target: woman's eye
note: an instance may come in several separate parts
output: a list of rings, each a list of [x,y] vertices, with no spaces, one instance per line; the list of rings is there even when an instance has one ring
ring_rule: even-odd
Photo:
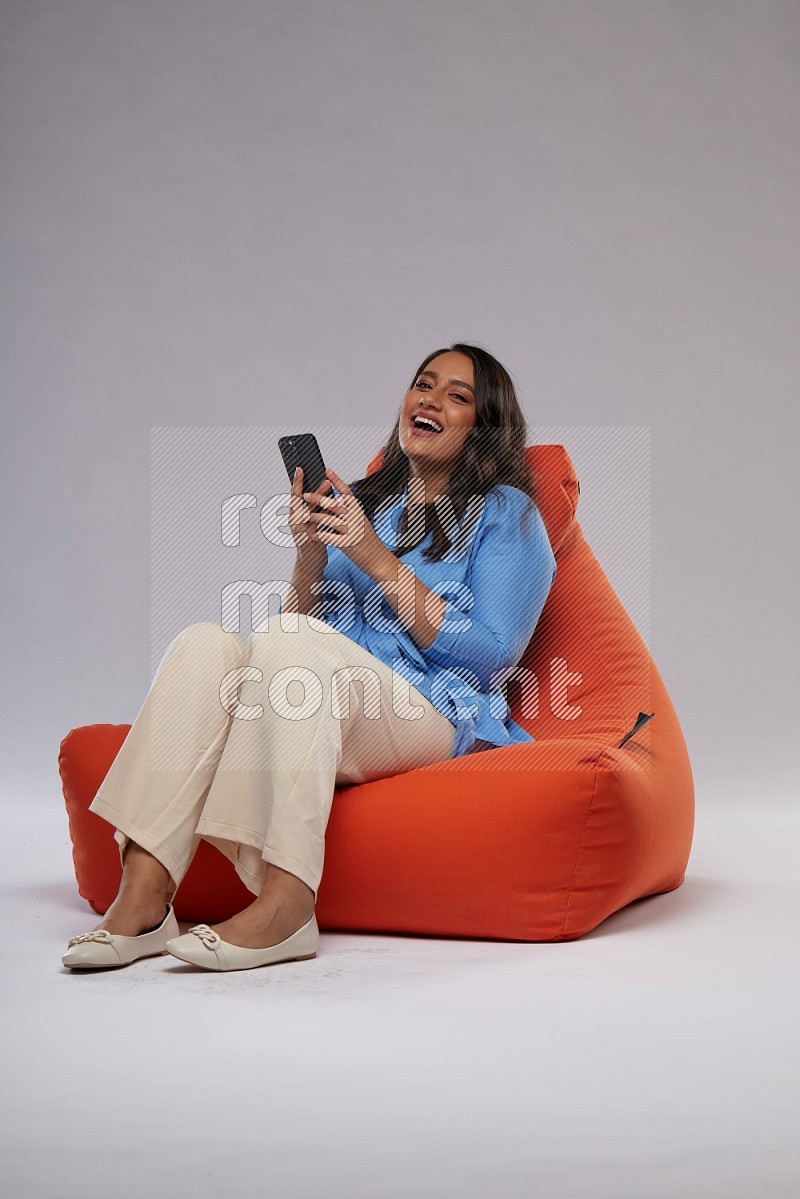
[[[418,387],[430,387],[430,385],[424,381],[420,380],[416,385]]]
[[[456,398],[461,400],[466,403],[467,401],[466,397],[457,393],[453,393],[455,397]]]

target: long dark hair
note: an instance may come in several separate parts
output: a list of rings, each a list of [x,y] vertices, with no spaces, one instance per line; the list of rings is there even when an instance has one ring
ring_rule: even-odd
[[[497,484],[509,484],[531,496],[533,480],[525,455],[527,427],[510,374],[490,353],[475,345],[455,343],[428,354],[415,373],[408,390],[414,387],[420,374],[432,360],[441,354],[455,351],[468,355],[473,364],[476,411],[476,423],[466,436],[461,453],[451,472],[448,493],[456,520],[460,523],[471,496],[484,495]],[[398,418],[383,449],[382,465],[373,473],[350,484],[372,523],[379,505],[389,496],[402,494],[410,476],[410,463],[400,446],[399,429],[401,414]],[[432,527],[433,544],[422,552],[427,561],[441,561],[453,543],[440,522],[434,504],[424,506],[423,536],[414,543],[419,545]],[[403,543],[408,523],[408,510],[404,506],[399,525],[400,543],[395,552],[398,557],[415,546]]]

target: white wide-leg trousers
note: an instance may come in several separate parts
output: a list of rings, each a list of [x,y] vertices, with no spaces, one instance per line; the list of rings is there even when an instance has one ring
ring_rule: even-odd
[[[186,627],[168,646],[144,703],[89,809],[113,824],[122,862],[129,838],[146,849],[161,862],[179,887],[202,837],[231,859],[240,878],[253,894],[260,893],[268,861],[296,875],[317,894],[323,868],[324,837],[336,785],[360,783],[450,758],[455,739],[455,726],[416,688],[359,644],[312,616],[284,612],[269,618],[267,630],[242,637],[210,622]]]

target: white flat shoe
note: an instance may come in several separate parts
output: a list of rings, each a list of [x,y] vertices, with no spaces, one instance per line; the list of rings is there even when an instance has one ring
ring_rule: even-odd
[[[172,905],[168,903],[167,912],[161,925],[151,931],[135,936],[121,936],[101,929],[79,935],[68,942],[68,952],[62,956],[62,964],[73,969],[84,969],[113,968],[127,965],[143,957],[159,955],[165,952],[168,940],[179,934],[179,927]]]
[[[311,919],[292,935],[279,944],[261,949],[239,947],[225,941],[206,924],[195,926],[188,933],[166,943],[167,952],[184,962],[210,970],[221,971],[249,969],[291,960],[305,960],[315,957],[319,946],[319,930],[314,914]]]

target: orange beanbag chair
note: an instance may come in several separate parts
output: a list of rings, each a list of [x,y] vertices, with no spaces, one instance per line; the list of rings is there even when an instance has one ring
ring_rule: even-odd
[[[580,486],[564,446],[546,444],[526,450],[534,478],[534,496],[545,523],[557,561],[557,573],[535,633],[506,691],[513,717],[536,738],[535,742],[495,748],[372,782],[337,789],[326,834],[325,864],[316,909],[321,929],[545,941],[574,940],[635,899],[675,889],[683,882],[694,829],[694,785],[684,736],[666,689],[645,645],[584,538],[575,516]],[[61,743],[59,762],[79,891],[97,913],[104,914],[116,894],[121,872],[113,828],[88,808],[131,726],[100,724],[73,729]],[[178,919],[214,923],[230,916],[253,900],[228,860],[203,841],[174,901]],[[380,466],[380,452],[367,469]]]

